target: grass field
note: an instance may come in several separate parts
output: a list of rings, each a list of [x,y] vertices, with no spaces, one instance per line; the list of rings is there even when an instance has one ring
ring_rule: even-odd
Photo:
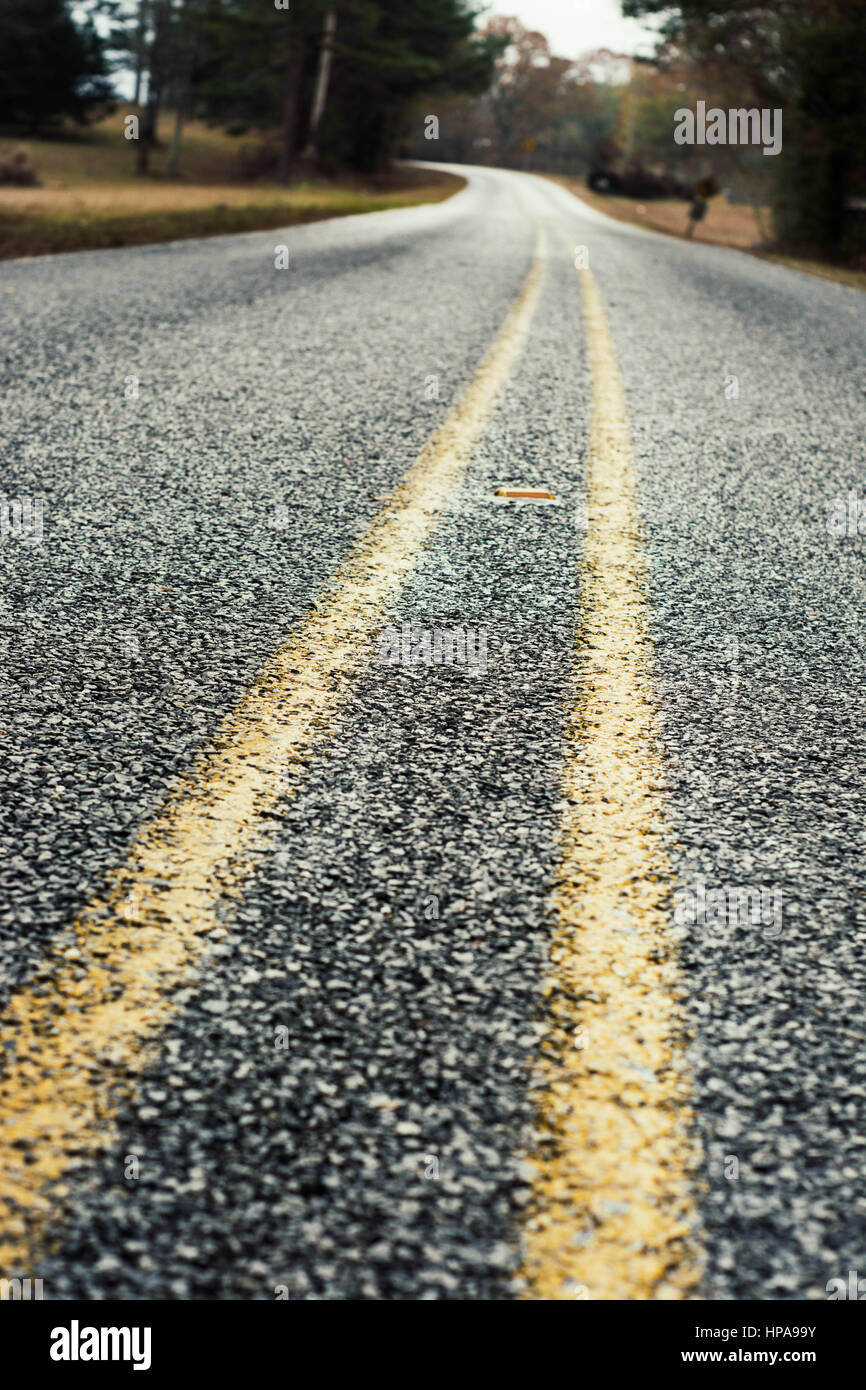
[[[75,137],[2,142],[5,147],[25,148],[39,178],[40,187],[0,186],[0,258],[134,244],[290,225],[324,218],[439,201],[461,188],[463,181],[441,173],[405,169],[369,180],[353,179],[301,181],[287,188],[265,178],[251,181],[242,177],[241,150],[262,141],[263,135],[234,138],[195,122],[185,130],[177,178],[165,176],[170,124],[160,131],[166,145],[154,153],[150,177],[135,176],[136,143],[124,140],[122,111]]]
[[[759,215],[747,204],[728,204],[721,196],[711,200],[705,219],[696,225],[693,240],[738,249],[766,259],[866,291],[866,272],[817,261],[788,257],[763,248],[769,236],[769,213]],[[597,194],[588,189],[583,182],[567,177],[551,176],[589,205],[614,218],[670,235],[683,237],[688,224],[688,204],[682,200],[663,200],[643,202],[632,198]]]

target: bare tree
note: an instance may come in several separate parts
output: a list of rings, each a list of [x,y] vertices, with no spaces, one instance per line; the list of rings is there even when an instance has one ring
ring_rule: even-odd
[[[315,160],[317,153],[316,143],[318,130],[325,107],[332,60],[337,18],[336,6],[330,6],[326,11],[323,30],[323,35],[319,55],[315,88],[309,126],[308,141],[302,157],[309,160]]]

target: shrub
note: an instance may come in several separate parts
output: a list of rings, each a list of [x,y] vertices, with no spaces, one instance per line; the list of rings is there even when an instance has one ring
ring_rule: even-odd
[[[0,149],[0,185],[39,186],[39,180],[35,169],[32,165],[27,150],[22,147],[12,149]]]

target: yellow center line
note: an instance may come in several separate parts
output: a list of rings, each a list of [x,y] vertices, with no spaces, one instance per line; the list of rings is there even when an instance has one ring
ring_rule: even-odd
[[[701,1268],[690,1176],[696,1163],[682,1044],[674,934],[669,905],[673,874],[666,854],[665,799],[632,450],[623,385],[601,297],[590,270],[580,270],[592,394],[588,490],[588,514],[577,648],[577,692],[568,716],[554,935],[537,1080],[539,1107],[533,1198],[524,1234],[523,1297],[534,1299],[651,1300],[695,1296]]]
[[[395,595],[412,570],[451,493],[474,452],[525,339],[543,278],[544,246],[540,237],[530,272],[497,337],[460,401],[443,422],[291,639],[268,660],[254,684],[134,842],[125,865],[109,875],[103,896],[87,905],[73,925],[73,939],[53,948],[33,982],[13,996],[0,1021],[6,1060],[0,1079],[0,1272],[26,1268],[48,1223],[68,1192],[61,1179],[72,1157],[114,1142],[112,1116],[133,1090],[133,1077],[148,1066],[173,1007],[169,994],[206,944],[207,933],[220,923],[220,911],[238,894],[266,840],[267,817],[281,797],[297,788],[312,750],[331,734]]]

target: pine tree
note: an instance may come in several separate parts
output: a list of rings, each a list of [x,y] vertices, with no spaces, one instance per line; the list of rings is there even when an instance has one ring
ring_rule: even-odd
[[[92,105],[110,100],[113,94],[101,43],[91,23],[75,24],[68,0],[3,0],[0,10],[0,122],[36,130],[63,117],[83,121]]]
[[[312,117],[319,81],[323,45],[329,45],[331,58],[326,101],[320,102],[314,131],[316,152],[327,162],[369,171],[383,167],[397,146],[408,111],[420,93],[484,90],[492,71],[492,46],[474,32],[474,13],[460,0],[309,0],[282,10],[257,0],[211,0],[202,22],[205,43],[199,73],[199,97],[205,114],[215,120],[280,128],[278,175],[289,179],[300,152],[310,143]]]

